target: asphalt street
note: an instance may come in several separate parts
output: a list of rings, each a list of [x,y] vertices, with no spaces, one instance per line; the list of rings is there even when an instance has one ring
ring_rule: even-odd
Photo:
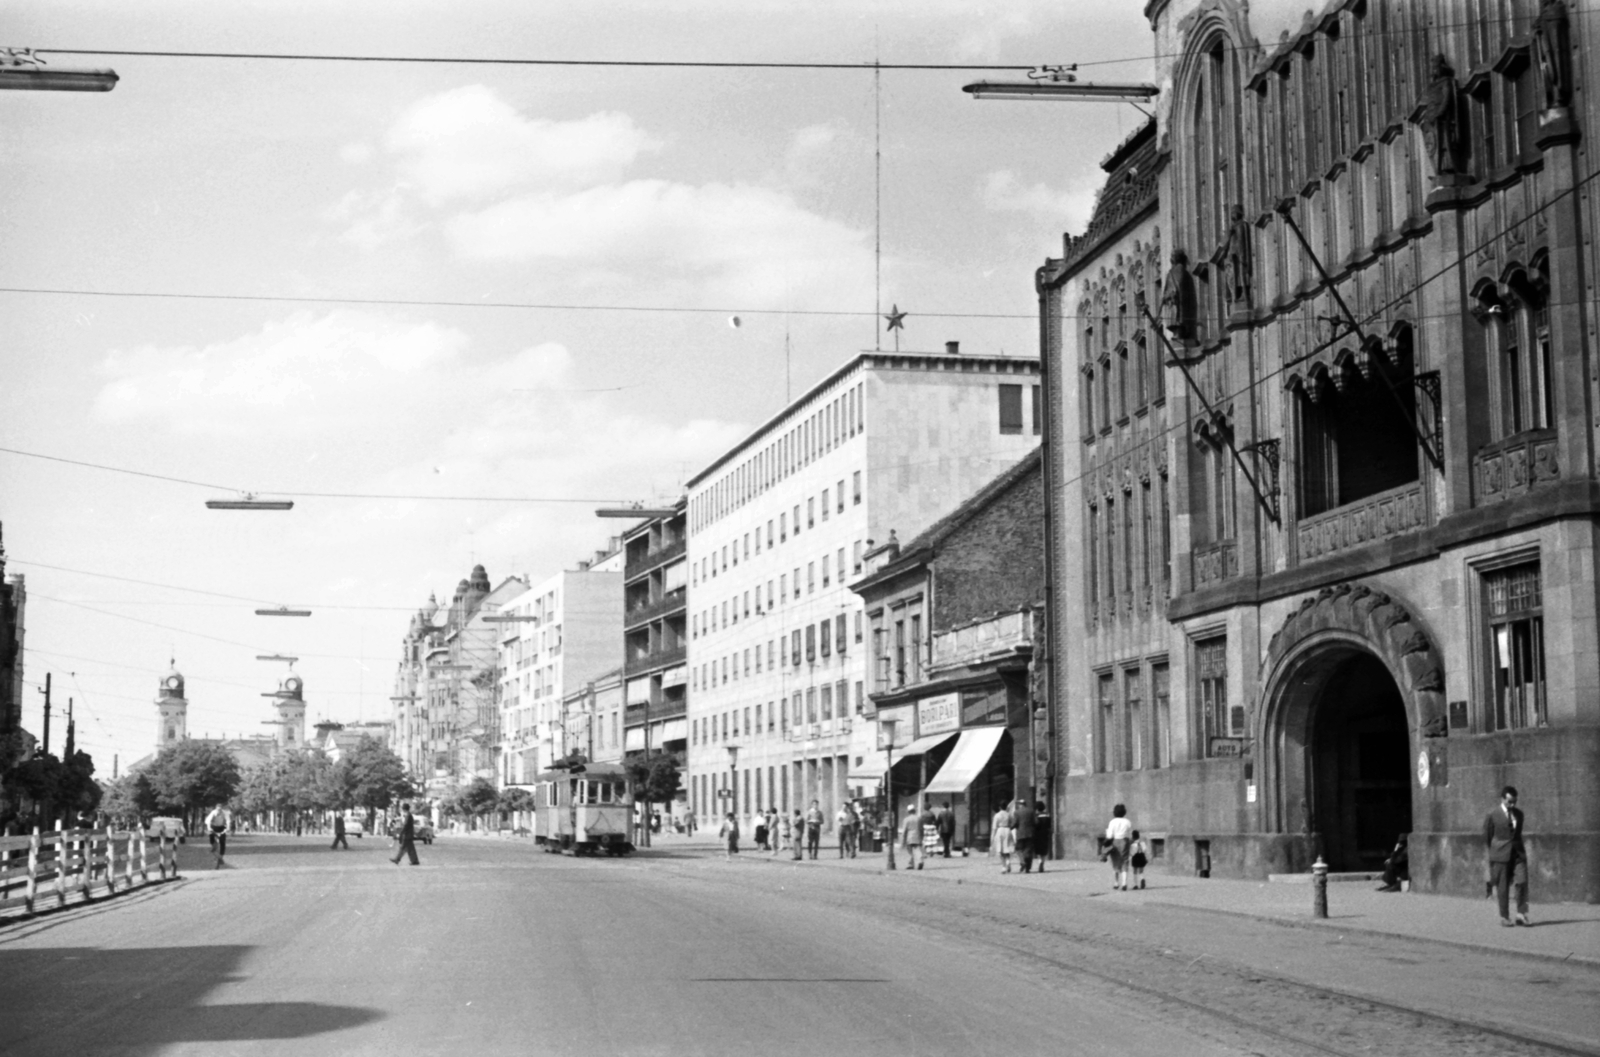
[[[1441,1054],[1600,1053],[1600,971],[1368,937],[1353,939],[1169,908],[1049,897],[1036,890],[752,859],[729,863],[705,849],[665,847],[621,861],[545,855],[528,842],[449,838],[420,849],[422,867],[390,866],[386,841],[352,839],[350,852],[328,850],[324,838],[239,837],[223,871],[191,869],[182,881],[0,927],[0,1051],[9,1054],[917,1054]],[[200,865],[205,848],[188,848],[185,858]]]

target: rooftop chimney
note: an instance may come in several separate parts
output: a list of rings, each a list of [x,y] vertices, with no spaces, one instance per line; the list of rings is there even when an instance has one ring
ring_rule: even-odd
[[[960,345],[959,341],[946,341],[945,346],[947,355],[960,355]]]

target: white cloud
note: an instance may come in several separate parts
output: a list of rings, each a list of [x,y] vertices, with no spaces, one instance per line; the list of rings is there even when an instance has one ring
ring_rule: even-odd
[[[555,262],[603,270],[623,264],[650,283],[693,287],[711,296],[775,306],[824,294],[836,304],[848,303],[870,276],[870,254],[865,233],[805,210],[786,192],[742,184],[687,185],[660,180],[637,180],[564,195],[528,194],[448,221],[446,233],[457,255],[481,260]]]
[[[525,117],[483,85],[469,85],[425,99],[401,116],[386,136],[386,149],[398,159],[400,170],[424,200],[432,204],[482,197],[514,189],[533,187],[548,190],[572,189],[617,178],[643,152],[656,149],[661,145],[644,134],[625,113],[601,112],[577,120],[563,121]]]
[[[94,401],[92,417],[115,424],[156,420],[177,433],[239,436],[277,425],[287,438],[310,431],[347,429],[402,395],[407,401],[427,399],[426,387],[415,382],[456,358],[468,341],[463,333],[430,323],[404,323],[373,313],[339,311],[320,317],[302,312],[269,324],[256,333],[202,347],[144,347],[111,351],[101,369],[108,379]]]
[[[983,184],[982,197],[986,207],[995,211],[1027,213],[1041,220],[1058,223],[1070,230],[1081,230],[1090,219],[1104,176],[1097,168],[1093,174],[1073,179],[1065,189],[1050,188],[1041,183],[1023,187],[1012,170],[1003,170],[990,173]]]

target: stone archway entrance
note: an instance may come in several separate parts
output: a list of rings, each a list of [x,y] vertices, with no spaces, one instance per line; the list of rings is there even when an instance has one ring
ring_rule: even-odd
[[[1333,871],[1369,870],[1379,868],[1398,835],[1412,831],[1410,763],[1411,745],[1404,704],[1397,686],[1384,665],[1372,654],[1356,650],[1329,666],[1313,701],[1308,724],[1308,780],[1313,831],[1320,837],[1321,853]]]
[[[1334,871],[1370,870],[1379,867],[1399,834],[1411,832],[1413,822],[1411,761],[1423,738],[1443,731],[1443,673],[1432,639],[1401,602],[1363,585],[1343,584],[1306,599],[1269,643],[1261,737],[1266,826],[1289,838],[1290,860],[1304,870],[1319,853]]]

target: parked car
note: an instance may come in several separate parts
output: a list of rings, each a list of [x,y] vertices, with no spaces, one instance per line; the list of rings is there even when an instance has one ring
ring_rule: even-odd
[[[146,830],[147,838],[160,839],[170,837],[175,838],[180,843],[185,842],[185,829],[182,820],[174,817],[156,817],[151,820]]]
[[[347,815],[345,821],[345,828],[347,836],[353,836],[359,838],[363,837],[365,832],[364,820],[361,817],[353,815]]]
[[[420,817],[416,817],[414,827],[415,840],[431,845],[435,835],[434,830],[430,822]]]

